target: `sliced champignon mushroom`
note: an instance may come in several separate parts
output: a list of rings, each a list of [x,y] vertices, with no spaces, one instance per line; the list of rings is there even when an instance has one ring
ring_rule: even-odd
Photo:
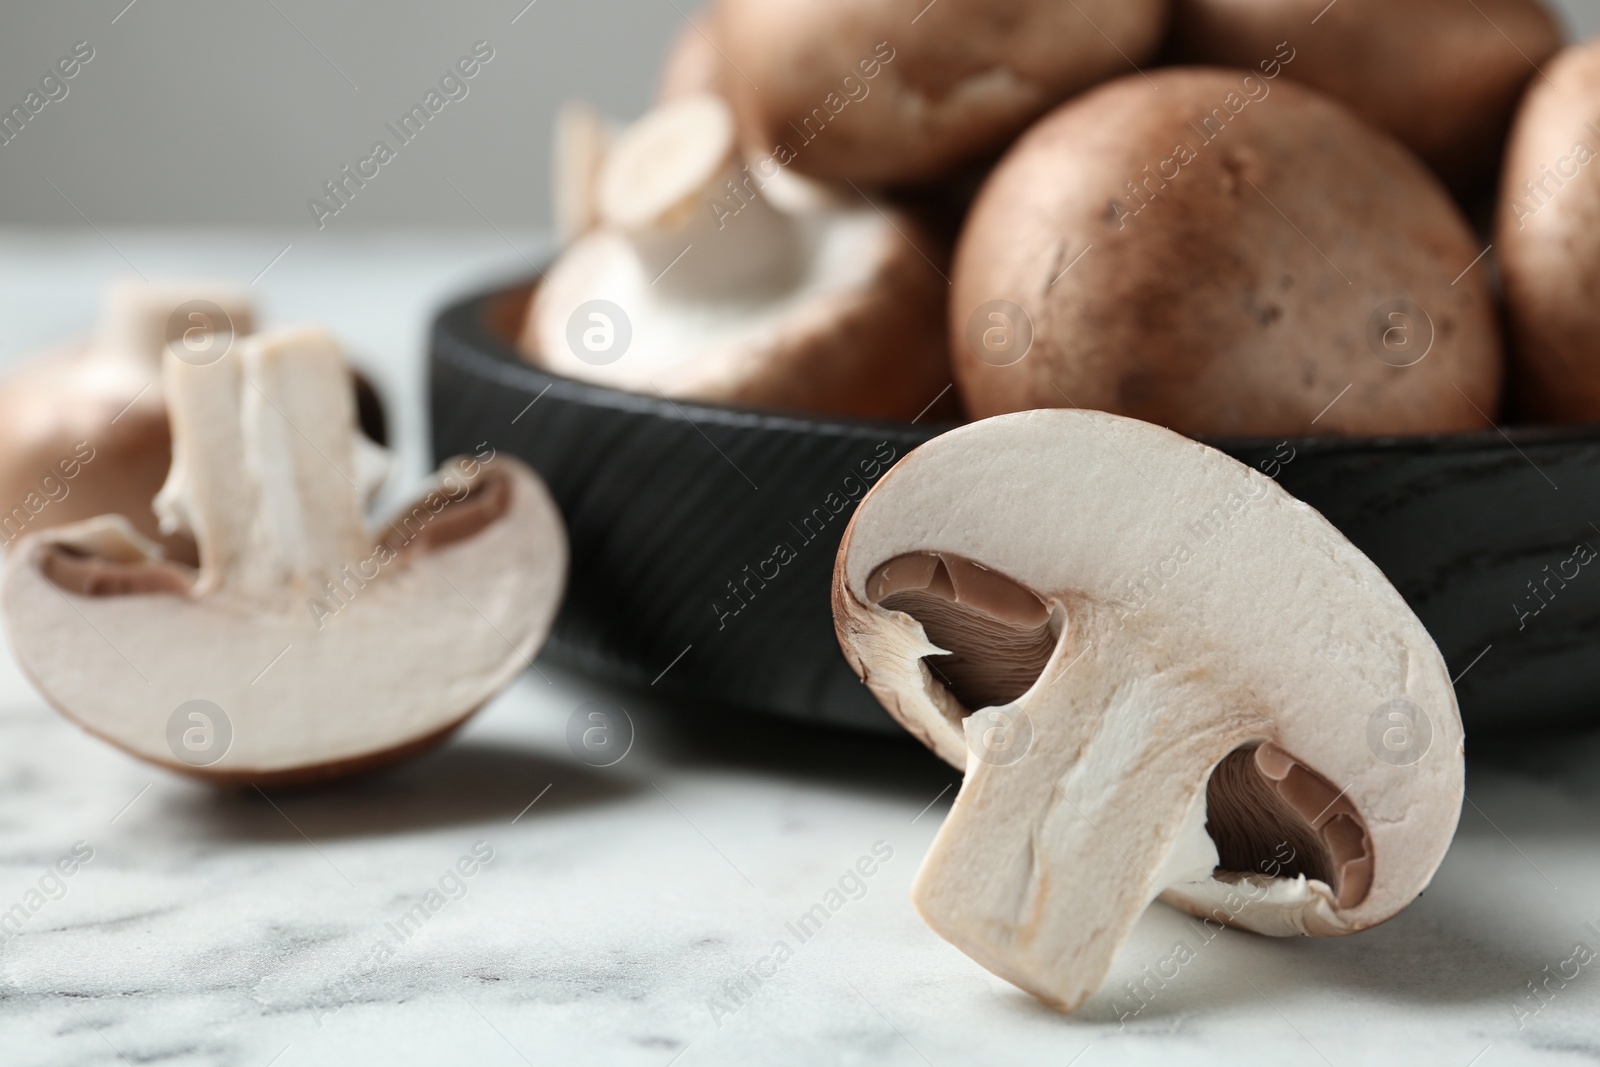
[[[640,392],[752,406],[908,418],[923,410],[950,382],[941,318],[946,283],[917,247],[918,234],[906,220],[866,205],[849,209],[828,204],[815,191],[782,179],[780,167],[746,166],[738,155],[731,114],[722,99],[704,94],[665,104],[625,132],[607,154],[599,185],[600,228],[575,241],[539,285],[520,342],[528,359],[560,374]]]
[[[1331,6],[1324,0],[1174,0],[1170,52],[1176,62],[1238,67],[1290,78],[1340,99],[1370,124],[1397,137],[1458,189],[1491,177],[1519,94],[1563,40],[1559,22],[1542,0],[1405,0],[1346,0]]]
[[[723,78],[722,90],[732,98],[746,142],[762,150],[792,156],[794,168],[819,178],[907,184],[937,178],[964,162],[998,149],[1054,103],[1147,59],[1160,42],[1166,19],[1166,0],[941,0],[936,4],[890,0],[718,0],[715,9],[715,36],[735,74]]]
[[[956,381],[972,417],[1051,406],[1079,406],[1128,415],[1195,435],[1415,434],[1487,428],[1499,404],[1503,364],[1485,271],[1471,268],[1483,249],[1438,181],[1392,138],[1372,130],[1333,100],[1281,79],[1271,83],[1241,71],[1169,68],[1107,84],[1064,105],[1020,138],[987,181],[959,239],[952,273],[951,344]]]
[[[195,538],[199,569],[167,561],[120,516],[107,516],[28,536],[6,560],[3,609],[12,647],[22,668],[55,706],[90,731],[145,760],[220,781],[284,784],[340,776],[395,761],[441,740],[520,672],[543,642],[562,593],[566,555],[565,535],[553,501],[535,475],[516,460],[486,454],[447,462],[433,488],[374,536],[362,522],[352,399],[339,346],[320,329],[293,329],[255,336],[204,367],[166,356],[165,380],[172,421],[176,471],[164,494],[166,511]]]
[[[997,417],[951,431],[908,454],[860,503],[842,542],[835,571],[834,612],[840,643],[851,664],[891,715],[966,777],[913,885],[913,903],[939,934],[990,970],[1061,1010],[1072,1010],[1097,989],[1133,924],[1157,896],[1200,917],[1266,934],[1339,935],[1388,920],[1423,891],[1446,851],[1459,815],[1464,775],[1462,726],[1446,666],[1427,632],[1379,570],[1316,512],[1232,458],[1161,428],[1101,412],[1043,410]]]
[[[1496,240],[1511,333],[1511,395],[1520,415],[1532,419],[1572,422],[1600,420],[1600,228],[1600,65],[1600,40],[1566,50],[1546,67],[1546,77],[1534,82],[1523,102],[1514,127],[1503,173]]]
[[[172,455],[160,380],[162,352],[173,342],[196,359],[224,349],[253,329],[249,296],[234,286],[209,280],[147,282],[131,279],[113,283],[107,290],[98,329],[89,340],[63,346],[32,360],[0,382],[0,539],[9,544],[25,533],[108,513],[124,514],[147,538],[161,536],[149,503],[163,482]],[[167,549],[183,555],[188,546],[169,539]]]

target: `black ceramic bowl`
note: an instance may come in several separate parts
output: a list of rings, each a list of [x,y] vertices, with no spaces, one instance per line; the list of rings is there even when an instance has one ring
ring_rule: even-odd
[[[432,440],[437,459],[474,450],[482,441],[527,460],[546,479],[566,518],[572,545],[570,588],[548,649],[554,658],[611,679],[667,691],[682,699],[866,728],[896,728],[844,662],[833,634],[829,589],[835,554],[856,499],[894,460],[949,427],[766,413],[622,392],[546,374],[519,359],[513,345],[532,287],[526,283],[462,300],[441,312],[433,326],[430,361]],[[1209,442],[1275,477],[1287,490],[1318,509],[1381,567],[1433,634],[1450,666],[1470,730],[1541,727],[1588,722],[1600,697],[1600,487],[1600,425],[1408,438]]]

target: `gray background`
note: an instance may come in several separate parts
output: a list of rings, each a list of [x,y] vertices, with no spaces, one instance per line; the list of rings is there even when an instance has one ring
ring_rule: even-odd
[[[0,1],[0,111],[10,111],[73,43],[88,39],[96,56],[70,84],[67,98],[48,104],[15,141],[0,147],[0,225],[266,225],[315,230],[306,202],[344,166],[366,156],[385,126],[414,104],[477,40],[488,40],[496,56],[471,83],[468,97],[451,103],[326,226],[327,230],[416,225],[542,226],[548,222],[548,148],[552,110],[562,98],[585,97],[618,118],[639,114],[650,99],[661,53],[699,0],[398,0],[164,0]],[[1558,0],[1578,36],[1600,32],[1600,0]]]

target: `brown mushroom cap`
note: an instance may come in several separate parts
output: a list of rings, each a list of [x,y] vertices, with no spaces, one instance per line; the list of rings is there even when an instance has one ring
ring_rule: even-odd
[[[169,343],[226,346],[254,329],[248,296],[235,286],[211,280],[163,280],[154,284],[130,278],[108,286],[97,331],[89,340],[59,347],[23,365],[0,384],[0,541],[11,543],[22,534],[109,513],[123,514],[144,536],[165,541],[168,549],[182,554],[193,549],[184,538],[163,538],[150,506],[171,462],[171,446],[161,384],[161,355]]]
[[[1166,0],[937,0],[718,0],[715,11],[717,40],[739,76],[725,77],[723,87],[735,104],[744,138],[760,151],[788,150],[796,169],[818,177],[880,183],[914,182],[937,177],[964,161],[998,149],[1055,102],[1145,60],[1158,45],[1166,16]]]
[[[1455,186],[1491,177],[1516,101],[1541,63],[1560,47],[1563,31],[1542,0],[1338,0],[1174,0],[1171,49],[1176,62],[1262,69],[1281,65],[1283,75],[1340,99],[1365,121],[1396,136]]]
[[[160,536],[150,502],[161,485],[170,461],[170,441],[159,389],[148,389],[153,378],[141,374],[137,365],[80,345],[41,356],[8,377],[0,388],[0,455],[0,497],[5,511],[0,516],[0,537],[8,544],[24,533],[112,512],[130,516],[145,536]]]
[[[933,246],[900,213],[863,204],[841,205],[786,176],[772,160],[743,163],[726,101],[703,94],[664,104],[625,132],[608,153],[596,192],[603,226],[575,241],[542,281],[529,310],[520,346],[528,359],[556,373],[638,392],[757,407],[910,419],[926,408],[951,383],[942,322],[947,283],[922,250]],[[591,320],[623,349],[592,352],[582,349]]]
[[[1529,90],[1514,126],[1504,171],[1496,237],[1512,339],[1512,397],[1521,415],[1539,420],[1584,421],[1600,419],[1600,179],[1600,40],[1561,52]]]
[[[214,363],[194,366],[168,354],[165,375],[173,427],[173,469],[161,496],[199,548],[199,569],[167,561],[120,516],[105,516],[30,535],[7,557],[1,602],[12,648],[21,667],[56,707],[89,730],[144,760],[217,781],[283,784],[345,775],[405,757],[441,739],[521,672],[542,643],[560,601],[566,560],[565,538],[555,505],[535,475],[518,461],[485,453],[448,462],[432,489],[374,534],[362,522],[352,401],[341,353],[326,333],[304,329],[257,335]]]
[[[965,774],[960,791],[912,886],[913,902],[932,928],[981,964],[1058,1008],[1071,1011],[1099,986],[1120,943],[1156,896],[1200,917],[1269,934],[1346,935],[1392,918],[1424,889],[1443,858],[1459,816],[1464,776],[1461,723],[1447,667],[1427,632],[1380,570],[1323,518],[1256,470],[1162,428],[1102,412],[1042,410],[1000,416],[955,429],[916,449],[886,474],[858,505],[838,551],[833,604],[840,645],[859,676],[901,725]]]
[[[1004,158],[981,192],[958,244],[952,275],[951,329],[954,370],[969,413],[975,417],[1045,406],[1078,406],[1121,413],[1198,435],[1439,433],[1485,427],[1498,406],[1502,367],[1490,296],[1482,267],[1468,270],[1482,251],[1438,181],[1392,138],[1372,130],[1334,101],[1292,83],[1234,71],[1173,67],[1113,82],[1064,105],[1029,131]],[[1014,331],[1020,322],[1033,338],[1023,357],[989,344],[988,328]]]

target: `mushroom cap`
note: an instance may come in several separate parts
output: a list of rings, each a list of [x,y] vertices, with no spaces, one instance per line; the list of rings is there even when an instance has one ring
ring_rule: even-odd
[[[1151,56],[1166,24],[1166,0],[1081,0],[1065,4],[1047,0],[867,0],[718,0],[715,10],[716,37],[736,75],[723,78],[722,90],[732,98],[746,141],[765,152],[785,143],[793,150],[795,168],[818,177],[880,183],[914,182],[936,177],[962,162],[999,148],[1052,104]]]
[[[161,355],[168,345],[190,343],[198,352],[216,343],[225,346],[253,331],[253,310],[248,294],[239,287],[214,279],[122,279],[107,286],[96,331],[88,340],[58,346],[28,361],[0,382],[0,541],[13,542],[20,534],[110,513],[126,515],[142,535],[164,541],[169,552],[193,552],[184,538],[163,538],[150,505],[170,466],[171,444],[161,386]]]
[[[1170,49],[1175,61],[1263,70],[1262,64],[1282,60],[1282,74],[1341,100],[1366,122],[1397,137],[1454,185],[1491,176],[1517,99],[1540,65],[1561,45],[1562,31],[1554,15],[1541,0],[1406,0],[1344,0],[1330,7],[1325,0],[1174,0]]]
[[[950,381],[942,326],[944,283],[914,247],[913,227],[898,215],[893,223],[869,208],[797,217],[802,276],[793,288],[762,300],[723,299],[685,300],[659,293],[623,235],[599,230],[574,243],[537,289],[521,344],[531,360],[556,373],[619,388],[686,399],[783,410],[804,410],[890,418],[914,418]],[[598,365],[581,358],[569,344],[569,324],[581,305],[598,298],[612,302],[626,314],[632,330],[628,349],[618,361]]]
[[[1468,270],[1482,250],[1440,184],[1403,147],[1314,90],[1237,71],[1175,67],[1109,83],[1060,107],[1014,144],[981,191],[955,251],[951,319],[953,370],[973,417],[1044,406],[1084,406],[1129,415],[1193,434],[1260,435],[1320,432],[1347,434],[1427,433],[1485,428],[1498,405],[1503,367],[1491,299],[1482,269]],[[1032,347],[1015,363],[974,348],[995,308],[1008,301],[1031,321]]]
[[[1447,849],[1459,815],[1464,777],[1462,727],[1447,668],[1427,632],[1382,573],[1321,516],[1254,469],[1162,428],[1102,412],[1042,410],[990,418],[949,432],[910,453],[862,499],[843,538],[835,571],[834,610],[841,646],[855,670],[897,720],[948,762],[967,770],[961,793],[919,876],[913,897],[934,927],[981,963],[1066,1010],[1095,988],[1119,940],[1156,892],[1197,915],[1215,916],[1219,897],[1250,883],[1264,887],[1266,899],[1218,919],[1266,933],[1340,934],[1392,917],[1425,888]],[[1285,777],[1305,789],[1292,805],[1323,834],[1363,830],[1365,871],[1345,867],[1338,877],[1266,878],[1253,869],[1161,879],[1185,858],[1183,825],[1211,789],[1210,835],[1227,856],[1229,836],[1247,831],[1270,848],[1281,812],[1250,813],[1260,795],[1224,813],[1212,774],[1219,764],[1254,747],[1263,782]],[[1017,760],[993,760],[977,741],[998,710],[1031,724],[1031,743]],[[1419,739],[1396,759],[1388,714],[1407,713]],[[922,600],[894,600],[894,591],[943,584],[943,615]],[[912,583],[906,571],[937,556],[943,571]],[[1306,797],[1331,798],[1305,811]]]
[[[1600,311],[1594,298],[1600,291],[1600,40],[1565,49],[1532,84],[1518,113],[1505,162],[1496,227],[1496,240],[1512,340],[1512,395],[1524,417],[1565,421],[1600,420]]]
[[[151,502],[162,483],[171,459],[170,436],[157,372],[140,360],[90,345],[70,345],[32,359],[0,383],[0,501],[0,540],[10,543],[23,533],[110,513],[126,514],[146,537],[160,537]]]
[[[173,467],[163,494],[167,513],[199,546],[199,569],[167,561],[120,516],[105,516],[25,536],[6,559],[0,603],[17,662],[54,705],[81,725],[142,759],[214,780],[280,784],[343,775],[398,759],[440,739],[523,670],[547,634],[562,593],[567,552],[559,513],[541,482],[520,461],[486,454],[449,461],[431,489],[374,535],[362,524],[359,459],[348,373],[337,345],[319,329],[259,334],[214,364],[192,364],[168,354],[164,380],[173,430]]]

